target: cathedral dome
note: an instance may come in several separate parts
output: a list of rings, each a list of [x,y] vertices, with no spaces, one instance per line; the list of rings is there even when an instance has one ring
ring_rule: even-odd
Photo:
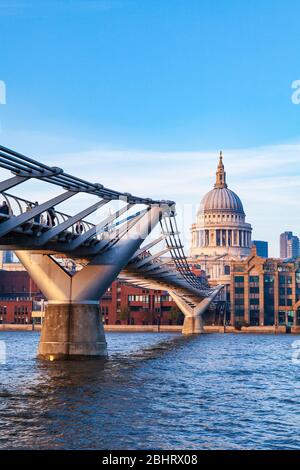
[[[203,198],[200,204],[200,212],[215,211],[227,211],[236,213],[240,214],[244,214],[243,206],[241,201],[237,194],[227,188],[215,188],[206,194]]]
[[[201,201],[200,206],[199,213],[208,212],[224,212],[222,211],[231,212],[237,214],[245,215],[242,203],[240,199],[236,193],[229,189],[226,183],[226,174],[224,170],[223,159],[222,152],[220,153],[220,159],[216,175],[216,181],[214,189],[209,192],[205,195]]]

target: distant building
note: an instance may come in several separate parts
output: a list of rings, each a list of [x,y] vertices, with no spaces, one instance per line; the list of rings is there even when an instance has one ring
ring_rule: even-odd
[[[9,264],[14,262],[14,256],[13,251],[3,251],[3,264]]]
[[[287,258],[295,258],[299,257],[299,238],[296,236],[294,236],[290,239],[292,240],[288,240],[287,245]]]
[[[167,291],[148,289],[144,289],[127,284],[122,283],[118,281],[114,281],[112,285],[103,296],[100,301],[100,311],[102,315],[103,323],[113,325],[154,325],[159,323],[162,325],[179,325],[183,323],[183,316],[172,299]]]
[[[0,269],[2,269],[10,271],[14,271],[23,270],[25,269],[18,260],[14,253],[14,252],[9,250],[5,251],[0,250]]]
[[[38,288],[25,270],[21,271],[12,271],[0,270],[0,324],[31,324],[34,316],[34,311],[42,309],[41,308],[42,295]]]
[[[167,291],[161,290],[147,289],[120,282],[116,279],[100,300],[100,309],[103,323],[108,325],[154,325],[158,324],[165,325],[182,325],[184,319],[183,315]],[[190,267],[196,276],[202,278],[203,282],[206,282],[205,274],[198,265],[191,264]]]
[[[280,258],[285,259],[297,258],[300,254],[300,249],[299,251],[300,246],[299,239],[297,236],[293,235],[293,232],[285,232],[280,235]]]
[[[252,245],[256,247],[257,255],[261,257],[268,258],[268,242],[264,241],[254,240]]]
[[[230,324],[236,326],[248,325],[255,326],[268,326],[273,325],[278,326],[299,327],[300,323],[300,259],[284,261],[280,259],[275,259],[271,258],[267,259],[257,256],[256,249],[253,246],[251,254],[246,260],[233,262],[232,264],[230,298],[231,300],[231,307]]]

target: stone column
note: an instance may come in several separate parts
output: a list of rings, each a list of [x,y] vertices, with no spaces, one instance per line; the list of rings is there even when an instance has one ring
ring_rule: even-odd
[[[239,246],[239,234],[238,230],[234,230],[234,246]]]

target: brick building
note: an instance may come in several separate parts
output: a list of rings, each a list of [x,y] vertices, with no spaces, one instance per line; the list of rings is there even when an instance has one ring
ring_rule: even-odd
[[[0,270],[0,324],[6,323],[27,324],[32,323],[32,313],[35,308],[37,303],[43,298],[39,290],[26,271],[8,271]]]
[[[268,259],[257,256],[256,250],[254,246],[250,255],[246,260],[232,262],[231,281],[230,291],[231,307],[230,323],[235,326],[248,325],[254,326],[285,325],[288,327],[295,327],[300,325],[300,259],[292,260],[294,261],[269,258]]]
[[[126,324],[137,325],[149,325],[159,323],[163,325],[182,324],[183,320],[183,316],[169,295],[166,291],[147,289],[143,289],[115,281],[102,298],[100,304],[100,308],[103,318],[104,323],[116,325]]]
[[[183,315],[166,291],[160,290],[145,289],[122,283],[116,280],[103,296],[100,302],[100,310],[102,317],[104,323],[114,325],[150,325],[154,324],[171,325],[183,324]],[[0,323],[19,324],[25,324],[33,322],[38,323],[42,323],[43,299],[42,294],[25,270],[0,270]],[[190,266],[197,276],[205,276],[202,270],[197,266]]]

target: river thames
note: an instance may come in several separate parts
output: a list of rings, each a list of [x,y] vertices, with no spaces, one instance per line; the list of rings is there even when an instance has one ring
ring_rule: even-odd
[[[300,366],[292,362],[293,342],[299,338],[288,335],[279,336],[251,335],[209,335],[190,337],[172,334],[108,333],[107,338],[110,357],[107,361],[42,363],[35,358],[39,337],[38,332],[0,332],[0,340],[6,342],[7,354],[6,364],[0,365],[0,448],[5,449],[239,449],[296,449],[300,447]]]

